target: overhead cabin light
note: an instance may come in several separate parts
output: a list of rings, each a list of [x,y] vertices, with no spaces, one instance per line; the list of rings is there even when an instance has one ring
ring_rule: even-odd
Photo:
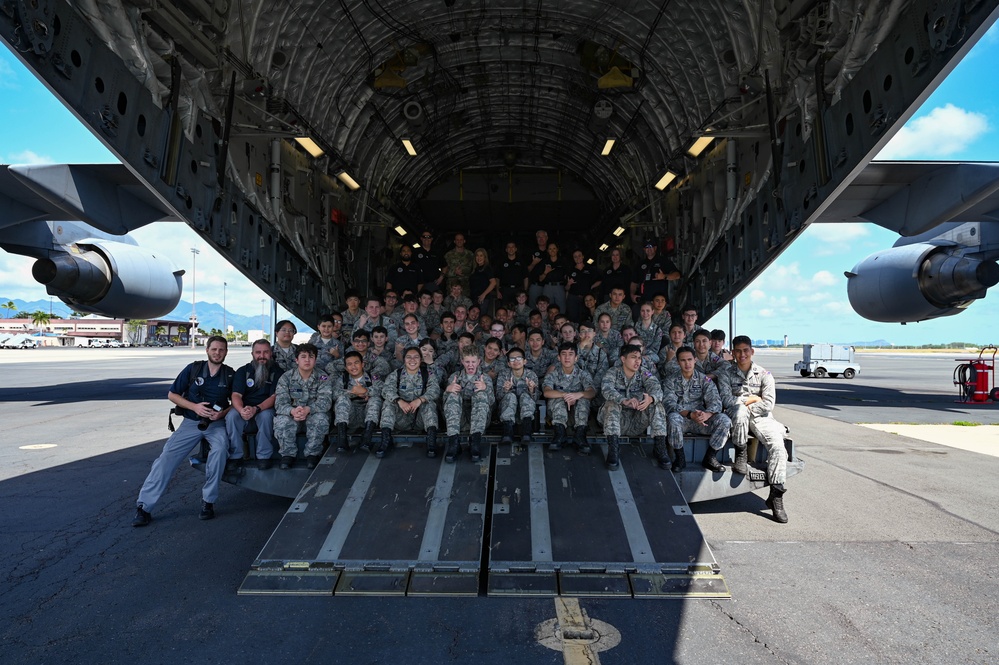
[[[295,137],[295,141],[307,151],[312,157],[317,159],[323,155],[324,151],[314,140],[307,136]]]
[[[411,140],[407,138],[403,138],[401,141],[405,149],[410,156],[417,156],[417,152]]]
[[[615,144],[616,139],[612,138],[608,138],[606,141],[601,153],[602,156],[606,156],[610,154]]]
[[[655,184],[655,188],[661,191],[665,189],[677,176],[677,174],[671,171],[667,170],[660,180]]]
[[[594,263],[594,259],[592,258],[590,258],[586,260],[587,265],[591,265]]]
[[[624,227],[620,226],[613,232],[613,236],[619,237],[624,233],[626,229]]]
[[[407,232],[405,228],[400,225],[397,226],[393,228],[399,235],[403,237],[407,235]]]
[[[713,141],[715,137],[707,136],[701,136],[695,140],[693,144],[688,148],[687,152],[693,157],[698,157]]]
[[[355,191],[361,187],[346,171],[342,171],[335,176],[345,185],[352,191]]]
[[[419,243],[413,243],[412,248],[415,249],[419,249],[421,248],[421,244]]]
[[[607,250],[609,247],[609,245],[605,243],[601,245],[600,244],[599,251],[601,251],[602,252]]]

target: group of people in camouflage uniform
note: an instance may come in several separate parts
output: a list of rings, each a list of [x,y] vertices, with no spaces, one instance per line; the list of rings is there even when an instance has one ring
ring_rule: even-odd
[[[516,289],[514,300],[483,312],[484,298],[466,298],[461,283],[483,263],[481,254],[465,251],[463,240],[438,276],[426,273],[434,261],[420,253],[424,268],[389,273],[409,285],[402,289],[402,307],[392,282],[383,299],[372,295],[362,305],[359,293],[346,293],[346,309],[323,317],[308,344],[292,344],[296,329],[291,320],[276,323],[274,345],[260,339],[252,345],[253,362],[236,372],[229,391],[232,405],[211,413],[184,393],[170,399],[187,408],[191,418],[210,417],[209,430],[224,420],[228,465],[241,465],[246,428],[257,429],[257,465],[269,469],[275,448],[283,470],[296,465],[298,435],[304,432],[306,466],[316,467],[328,440],[342,453],[350,450],[350,433],[361,431],[359,448],[381,457],[390,450],[393,432],[425,432],[427,457],[437,457],[442,416],[445,431],[444,460],[453,463],[462,453],[460,433],[468,429],[467,447],[473,463],[484,457],[483,434],[495,416],[503,433],[501,441],[530,443],[539,405],[544,405],[554,430],[549,450],[573,445],[582,456],[592,452],[587,437],[592,413],[607,442],[606,467],[617,470],[622,437],[653,435],[653,454],[661,467],[679,473],[687,464],[683,442],[686,435],[704,435],[710,442],[701,464],[712,472],[724,471],[717,455],[731,439],[735,451],[734,474],[747,474],[747,439],[752,433],[768,451],[769,506],[778,522],[788,521],[783,502],[786,461],[783,426],[772,417],[776,392],[772,375],[752,361],[753,351],[749,337],[735,337],[730,355],[724,348],[725,334],[696,326],[697,310],[685,309],[675,325],[666,309],[665,281],[678,275],[671,263],[656,260],[654,246],[646,244],[646,283],[631,283],[632,306],[626,303],[627,270],[614,263],[607,272],[608,299],[598,307],[591,293],[579,297],[576,320],[569,320],[542,289],[529,299],[526,289]],[[152,503],[140,496],[137,527],[148,523]],[[174,469],[157,470],[158,459],[150,473],[157,487],[164,486]],[[216,497],[219,471],[207,475],[217,488],[204,496]],[[172,466],[178,445],[167,441]],[[186,389],[183,372],[175,384]],[[508,262],[517,254],[508,244]],[[539,249],[548,239],[539,232]]]

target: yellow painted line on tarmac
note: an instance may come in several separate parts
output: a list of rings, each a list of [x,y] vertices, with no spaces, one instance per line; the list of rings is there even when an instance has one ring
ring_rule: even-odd
[[[562,637],[562,651],[565,665],[599,665],[599,656],[591,647],[593,631],[588,627],[586,619],[583,615],[578,599],[569,597],[555,597],[556,614]]]
[[[618,645],[622,639],[619,631],[609,624],[589,617],[581,607],[577,598],[569,597],[555,597],[556,617],[545,621],[537,626],[535,632],[538,643],[553,650],[562,652],[565,665],[599,665],[600,661],[598,652],[610,649]]]

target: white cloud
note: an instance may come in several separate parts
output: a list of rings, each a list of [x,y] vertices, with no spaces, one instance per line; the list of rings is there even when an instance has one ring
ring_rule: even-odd
[[[21,165],[41,165],[54,164],[55,162],[51,157],[40,155],[30,150],[25,150],[20,152],[11,154],[7,159],[7,163]]]
[[[807,230],[810,236],[822,242],[834,242],[846,244],[869,236],[870,232],[869,225],[862,223],[820,223],[810,225]]]
[[[967,148],[989,130],[988,118],[982,113],[970,112],[949,103],[944,106],[934,108],[926,115],[911,119],[891,140],[879,154],[876,159],[931,159],[949,157],[961,152]]]
[[[156,248],[157,252],[167,257],[179,268],[185,270],[183,299],[190,301],[194,290],[198,301],[204,301],[222,304],[224,295],[226,308],[231,312],[248,315],[260,312],[260,299],[270,299],[185,223],[157,223],[135,230],[131,235],[143,247]],[[196,281],[192,283],[192,270],[196,262],[197,272]],[[190,248],[196,248],[201,252],[194,258]]]
[[[766,298],[766,294],[763,290],[755,289],[749,294],[752,302],[758,302],[762,301]]]
[[[836,284],[837,280],[831,272],[824,270],[815,273],[812,279],[813,285],[824,286],[831,286]]]

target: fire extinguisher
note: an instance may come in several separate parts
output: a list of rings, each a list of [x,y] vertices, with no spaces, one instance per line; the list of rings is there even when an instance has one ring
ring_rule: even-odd
[[[983,362],[979,360],[972,363],[974,370],[975,386],[972,401],[977,402],[986,402],[989,398],[989,367]]]

